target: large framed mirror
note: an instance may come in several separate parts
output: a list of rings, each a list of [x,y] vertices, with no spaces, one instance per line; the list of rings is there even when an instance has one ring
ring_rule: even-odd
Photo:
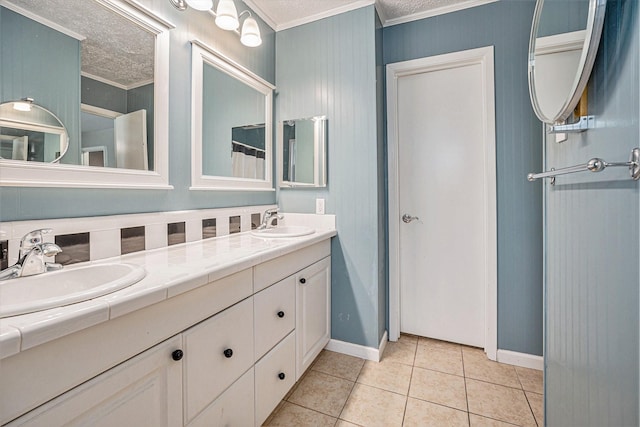
[[[533,109],[540,120],[549,124],[559,124],[569,118],[579,101],[588,82],[595,59],[601,35],[606,5],[606,0],[537,0],[531,32],[529,48],[529,88]]]
[[[306,118],[280,121],[278,128],[278,182],[280,187],[325,187],[327,174],[326,154],[327,146],[327,119],[325,115]]]
[[[195,39],[192,44],[192,190],[264,191],[275,191],[272,184],[272,110],[274,86]]]
[[[174,26],[135,2],[123,0],[0,0],[0,103],[9,107],[0,110],[3,144],[0,166],[0,186],[12,186],[118,188],[172,188],[168,183],[168,100],[169,32]],[[5,121],[14,113],[8,108],[16,101],[29,105],[31,112],[24,112],[24,123],[30,122],[38,112],[48,111],[66,131],[66,144],[55,149],[51,133],[24,135],[28,156],[21,156],[20,142],[7,142],[17,130],[7,128]],[[9,145],[17,147],[9,158]],[[46,137],[47,143],[40,142]]]

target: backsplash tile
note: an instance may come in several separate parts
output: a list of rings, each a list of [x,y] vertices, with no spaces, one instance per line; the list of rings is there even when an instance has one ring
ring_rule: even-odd
[[[167,228],[168,244],[169,246],[177,244],[186,243],[186,229],[185,222],[177,222],[175,223],[171,223],[167,224]]]
[[[251,214],[251,230],[255,230],[260,225],[261,221],[261,217],[260,213],[255,213]]]
[[[0,270],[4,270],[4,269],[8,268],[8,252],[9,247],[8,245],[8,241],[4,240],[0,242]]]
[[[217,219],[214,218],[210,219],[203,219],[202,222],[202,239],[212,238],[217,236],[216,220]]]
[[[120,250],[122,255],[126,254],[145,250],[145,226],[138,226],[136,227],[132,227],[122,228],[120,231]]]
[[[52,228],[54,233],[43,235],[44,241],[61,245],[64,252],[57,256],[56,261],[67,264],[115,257],[135,252],[156,249],[183,242],[191,242],[208,238],[227,236],[232,233],[245,232],[259,226],[260,216],[259,212],[276,207],[275,205],[260,205],[255,206],[146,213],[89,217],[0,222],[0,240],[8,249],[6,259],[0,260],[8,266],[15,264],[18,257],[20,241],[25,234],[33,230],[45,228]],[[181,224],[175,226],[169,224]]]
[[[57,235],[55,237],[55,244],[59,246],[62,250],[62,252],[55,256],[55,262],[65,265],[88,261],[90,260],[90,232],[83,232],[85,233],[80,233]]]
[[[229,218],[229,234],[233,234],[241,232],[241,217],[239,216],[232,216],[230,217]]]
[[[91,260],[94,260],[108,258],[120,255],[121,252],[119,231],[114,229],[115,230],[102,230],[90,232],[90,256]]]

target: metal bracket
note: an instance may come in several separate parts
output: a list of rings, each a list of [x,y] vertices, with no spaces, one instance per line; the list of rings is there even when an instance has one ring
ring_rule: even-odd
[[[586,131],[586,130],[595,128],[595,116],[581,116],[577,122],[569,124],[555,125],[549,125],[547,128],[547,132],[552,134],[559,133],[578,133]]]

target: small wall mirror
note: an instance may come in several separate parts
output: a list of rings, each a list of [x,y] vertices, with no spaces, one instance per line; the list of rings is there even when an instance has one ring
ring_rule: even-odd
[[[530,95],[534,111],[541,121],[551,124],[561,123],[569,117],[578,103],[589,79],[600,40],[606,5],[606,0],[537,0],[529,45],[529,81]]]
[[[36,104],[30,99],[0,104],[0,159],[34,162],[54,163],[58,162],[68,149],[68,133],[61,121],[52,113],[46,109]]]
[[[2,146],[0,185],[25,186],[168,188],[168,85],[169,29],[174,27],[136,3],[123,0],[50,0],[46,1],[13,0],[0,2],[0,102],[34,98],[32,114],[48,110],[65,130],[64,140],[54,149],[51,134],[44,133],[47,143],[39,143],[36,134],[27,135],[28,158],[22,158],[19,142],[4,142]],[[7,135],[7,125],[2,123],[3,141],[15,133],[15,129]],[[13,146],[9,157],[9,145]]]
[[[219,54],[201,42],[192,40],[192,189],[201,190],[260,190],[273,191],[272,178],[272,94],[274,86],[237,64]]]
[[[279,167],[278,178],[280,187],[325,187],[327,171],[326,159],[327,139],[327,116],[316,116],[309,118],[286,120],[279,124],[278,133],[279,146],[278,150],[279,156],[278,163]]]

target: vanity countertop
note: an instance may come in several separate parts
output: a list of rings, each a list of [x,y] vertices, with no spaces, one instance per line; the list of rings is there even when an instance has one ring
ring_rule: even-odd
[[[327,224],[317,227],[314,234],[299,237],[270,239],[256,236],[247,232],[156,249],[76,265],[111,263],[126,263],[143,266],[148,273],[141,281],[119,291],[94,299],[70,305],[27,314],[0,319],[0,360],[44,343],[132,312],[176,296],[232,274],[336,236],[335,226]]]

